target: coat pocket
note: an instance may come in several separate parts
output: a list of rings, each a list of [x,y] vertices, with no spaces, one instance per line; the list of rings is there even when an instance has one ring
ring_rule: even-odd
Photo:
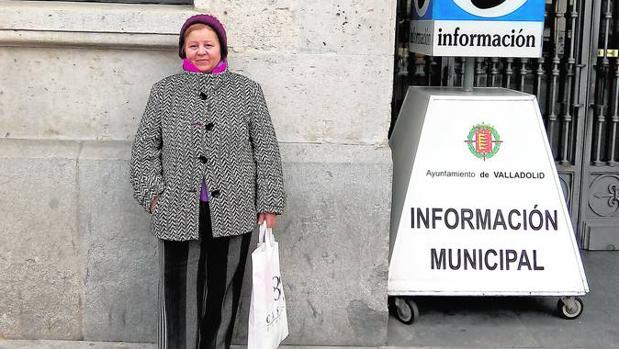
[[[166,195],[169,190],[170,189],[164,188],[164,190],[160,193],[156,204],[151,215],[153,219],[158,215],[162,208],[165,202]]]

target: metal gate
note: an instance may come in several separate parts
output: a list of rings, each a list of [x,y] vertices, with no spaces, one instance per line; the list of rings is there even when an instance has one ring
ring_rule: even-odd
[[[578,240],[582,248],[594,250],[619,250],[619,129],[619,34],[614,30],[619,28],[619,0],[546,0],[546,12],[543,57],[538,59],[494,58],[476,58],[475,86],[501,86],[533,94],[537,96]],[[460,58],[423,56],[408,51],[409,16],[411,0],[398,0],[398,13],[392,126],[409,85],[461,86],[464,60]]]

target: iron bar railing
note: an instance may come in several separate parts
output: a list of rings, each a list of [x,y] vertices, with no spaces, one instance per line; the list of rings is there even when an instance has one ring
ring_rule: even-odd
[[[613,82],[614,88],[610,97],[612,101],[613,112],[608,121],[609,126],[607,149],[608,149],[607,164],[610,166],[617,166],[617,161],[616,157],[617,151],[617,124],[619,121],[619,58],[615,58]],[[617,15],[617,11],[619,11],[619,6],[614,6],[615,17],[613,22],[614,26],[610,31],[609,35],[613,34],[613,44],[615,52],[618,47],[619,39],[615,32],[619,25],[619,15]],[[614,57],[618,57],[616,53]]]
[[[506,59],[506,63],[507,65],[505,69],[504,76],[504,87],[509,88],[511,88],[511,84],[514,71],[513,70],[513,65],[514,59],[510,57]]]
[[[485,71],[483,67],[485,62],[484,58],[476,58],[475,80],[475,85],[479,87],[483,86],[487,86],[487,84],[485,80],[486,76]]]
[[[528,60],[527,58],[520,58],[521,66],[519,73],[520,77],[519,86],[518,84],[519,91],[524,92],[525,92],[526,88],[526,78],[529,71],[527,68]]]
[[[546,74],[545,67],[545,60],[543,56],[537,59],[536,82],[534,87],[536,96],[538,100],[539,103],[542,103],[543,81],[544,78]]]
[[[554,144],[555,124],[558,117],[556,111],[556,104],[558,91],[560,71],[559,67],[560,63],[559,51],[560,39],[559,35],[560,31],[560,21],[564,14],[561,11],[561,2],[557,0],[554,3],[552,39],[552,51],[553,55],[552,62],[552,68],[551,73],[552,77],[550,82],[547,123],[547,131],[550,144]]]
[[[595,134],[593,148],[593,157],[592,162],[594,166],[601,166],[605,163],[602,157],[602,147],[604,126],[606,119],[606,107],[608,82],[610,69],[610,61],[608,55],[610,27],[612,17],[611,0],[606,0],[606,10],[604,14],[602,26],[604,28],[603,35],[603,48],[601,54],[601,61],[598,67],[596,92],[595,95],[595,105],[596,121]]]
[[[613,108],[613,113],[610,119],[610,135],[608,145],[609,154],[608,157],[608,166],[616,166],[615,156],[615,152],[617,140],[617,123],[619,122],[619,118],[618,111],[619,101],[617,97],[619,96],[619,61],[615,59],[615,68],[614,85],[615,87],[613,95],[614,99]]]
[[[576,25],[576,21],[578,17],[578,13],[576,10],[577,0],[572,0],[571,11],[569,14],[570,24],[568,31],[569,46],[567,59],[565,61],[566,68],[565,66],[566,77],[564,80],[564,98],[562,104],[563,108],[562,123],[562,134],[560,146],[560,157],[559,164],[566,165],[570,164],[569,153],[570,148],[572,117],[571,110],[572,92],[574,87],[573,83],[575,75],[575,67],[576,61],[575,57]]]
[[[492,87],[496,87],[497,79],[499,72],[498,66],[499,62],[499,58],[494,57],[492,58],[491,59],[490,80],[491,82],[490,86]]]

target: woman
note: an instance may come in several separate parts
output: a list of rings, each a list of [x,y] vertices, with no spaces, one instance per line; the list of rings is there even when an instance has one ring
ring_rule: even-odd
[[[229,348],[238,304],[251,231],[264,221],[272,227],[285,205],[281,162],[276,138],[261,87],[246,77],[229,71],[227,60],[228,51],[226,33],[222,24],[213,16],[203,14],[190,17],[181,28],[179,39],[179,55],[183,60],[184,72],[164,78],[153,85],[147,105],[137,131],[131,155],[130,174],[135,199],[151,214],[153,232],[159,240],[160,269],[159,296],[159,348],[171,349],[198,348]]]

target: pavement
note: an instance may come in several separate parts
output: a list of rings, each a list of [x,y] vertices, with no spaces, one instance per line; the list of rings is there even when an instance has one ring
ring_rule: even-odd
[[[388,346],[374,347],[344,347],[348,349],[423,349],[490,348],[502,349],[514,348],[619,348],[619,252],[583,252],[583,260],[591,291],[587,296],[582,297],[584,302],[584,313],[576,320],[564,320],[556,315],[557,297],[416,297],[420,313],[419,319],[412,325],[404,325],[391,316],[388,326]],[[46,340],[0,340],[0,349],[155,349],[156,345],[147,343],[75,342]],[[343,347],[282,346],[281,349],[334,349]],[[243,349],[245,346],[233,346],[232,349]]]
[[[0,349],[29,349],[33,348],[40,349],[155,349],[156,345],[152,344],[118,343],[94,342],[73,342],[46,340],[36,341],[14,340],[0,340]],[[443,348],[438,348],[404,347],[382,346],[378,347],[334,346],[280,346],[279,349],[369,349],[465,349],[465,347]],[[232,346],[231,349],[245,349],[245,346]],[[509,349],[507,348],[495,348],[498,349]]]
[[[117,343],[95,342],[81,342],[59,341],[48,340],[34,341],[10,340],[0,340],[0,349],[29,349],[33,348],[40,349],[156,349],[156,344],[132,343]],[[280,349],[340,349],[344,347],[318,347],[296,346],[281,346]],[[388,347],[345,347],[348,349],[383,349]],[[232,349],[245,349],[245,346],[232,346]]]

